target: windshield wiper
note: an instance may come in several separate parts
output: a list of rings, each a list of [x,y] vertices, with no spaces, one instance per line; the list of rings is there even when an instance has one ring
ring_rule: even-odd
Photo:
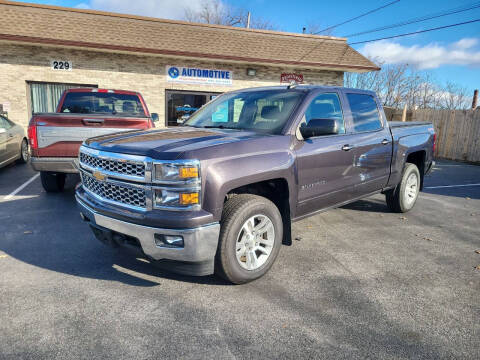
[[[203,128],[214,128],[225,129],[229,129],[242,130],[241,128],[233,127],[229,127],[222,125],[207,125],[205,126],[200,126]]]

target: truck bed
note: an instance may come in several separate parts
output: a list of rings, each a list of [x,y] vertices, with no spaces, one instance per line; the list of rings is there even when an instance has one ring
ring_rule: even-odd
[[[424,134],[429,134],[433,129],[433,124],[430,122],[389,122],[390,130],[395,141],[406,136]]]

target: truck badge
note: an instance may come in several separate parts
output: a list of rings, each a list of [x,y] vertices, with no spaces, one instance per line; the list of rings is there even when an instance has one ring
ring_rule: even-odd
[[[92,174],[95,179],[99,181],[105,181],[107,179],[107,175],[104,174],[98,171],[94,171]]]

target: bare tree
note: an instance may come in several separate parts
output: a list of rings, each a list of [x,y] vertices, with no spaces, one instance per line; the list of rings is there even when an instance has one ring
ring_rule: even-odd
[[[469,106],[469,98],[467,94],[467,89],[451,82],[447,82],[442,92],[442,101],[441,103],[443,108],[451,110],[454,109],[467,109]]]
[[[450,82],[443,87],[432,77],[431,73],[418,71],[406,64],[384,65],[381,70],[376,72],[359,73],[345,73],[344,79],[344,83],[346,87],[358,88],[372,90],[378,94],[382,101],[383,105],[396,108],[402,108],[405,104],[410,109],[425,108],[463,109],[468,107],[468,98],[466,89]],[[379,65],[383,65],[376,59],[371,60]]]
[[[185,18],[187,21],[230,26],[245,27],[247,26],[248,18],[248,11],[244,9],[231,6],[224,3],[219,0],[203,0],[199,10],[193,10],[190,8],[185,8]],[[273,30],[277,27],[269,20],[259,17],[251,16],[250,23],[250,28]]]

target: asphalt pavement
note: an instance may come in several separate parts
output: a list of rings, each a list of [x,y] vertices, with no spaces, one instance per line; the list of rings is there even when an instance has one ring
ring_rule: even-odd
[[[74,200],[74,187],[79,178],[69,177],[65,193],[45,194],[38,177],[12,196],[16,189],[35,175],[28,165],[12,165],[0,170],[0,359],[7,359],[179,359],[253,359],[313,358],[320,359],[387,359],[480,359],[480,253],[474,252],[480,249],[480,166],[441,161],[426,182],[415,208],[407,214],[388,213],[383,196],[379,195],[299,221],[293,225],[293,246],[283,246],[275,265],[266,276],[250,284],[238,286],[231,285],[213,276],[197,278],[175,275],[161,270],[144,261],[111,249],[97,241],[86,224],[81,221]]]

